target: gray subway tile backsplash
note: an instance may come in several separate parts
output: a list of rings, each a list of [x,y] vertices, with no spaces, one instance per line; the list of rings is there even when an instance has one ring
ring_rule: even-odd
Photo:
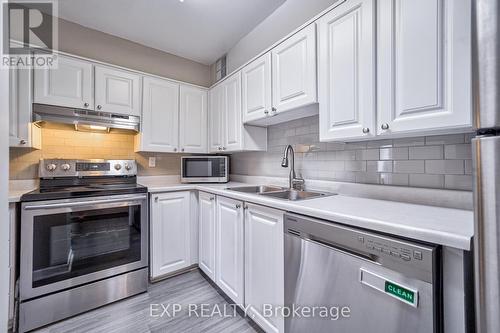
[[[233,174],[286,177],[289,170],[281,167],[281,155],[286,144],[293,144],[296,151],[296,169],[298,174],[306,179],[316,179],[374,184],[465,190],[472,190],[472,170],[470,141],[472,133],[395,139],[386,139],[349,143],[338,142],[320,143],[318,131],[319,125],[318,117],[314,116],[272,126],[268,130],[268,152],[250,152],[233,154],[231,165]]]

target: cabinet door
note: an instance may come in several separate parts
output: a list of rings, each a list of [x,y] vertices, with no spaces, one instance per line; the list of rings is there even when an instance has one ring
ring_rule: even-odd
[[[243,121],[244,123],[264,118],[270,114],[272,106],[271,89],[271,53],[267,53],[254,61],[242,69],[242,99]]]
[[[224,90],[224,106],[225,112],[223,120],[223,133],[224,139],[223,150],[230,151],[235,151],[242,150],[243,146],[242,137],[242,128],[243,126],[242,122],[241,101],[241,72],[238,72],[223,82]]]
[[[472,119],[471,94],[471,0],[381,0],[377,2],[379,7],[378,52],[378,134],[389,135],[393,133],[408,133],[447,129],[470,128]]]
[[[34,103],[46,104],[83,109],[94,109],[93,86],[93,68],[92,63],[77,59],[58,55],[58,68],[48,69],[38,69],[34,70]]]
[[[375,116],[376,111],[375,102],[375,9],[373,0],[350,0],[337,7],[317,21],[318,29],[319,59],[318,67],[319,83],[320,141],[373,137],[376,133]]]
[[[278,113],[317,102],[316,83],[316,37],[315,24],[311,24],[277,46],[272,51],[272,84],[273,106]]]
[[[178,150],[178,138],[179,92],[179,84],[170,81],[146,77],[143,80],[143,100],[142,121],[141,142],[141,146],[138,150],[142,151],[161,152],[173,152]]]
[[[189,192],[177,192],[158,194],[153,195],[151,214],[151,233],[151,277],[154,279],[190,266],[190,215]]]
[[[215,248],[216,226],[216,206],[215,195],[203,192],[199,192],[199,267],[208,277],[215,281]]]
[[[244,266],[243,243],[244,239],[243,232],[243,221],[244,217],[243,212],[242,202],[219,196],[217,200],[216,253],[216,284],[237,304],[243,304],[244,296],[244,274],[243,270]]]
[[[222,85],[218,85],[210,90],[209,95],[209,100],[210,104],[209,111],[209,152],[220,152],[224,143],[222,133],[223,125],[222,123],[225,112],[224,101],[224,88]]]
[[[28,69],[14,68],[9,69],[9,147],[25,147],[41,149],[41,129],[31,123],[32,111],[32,70]]]
[[[95,66],[95,110],[113,113],[128,115],[140,116],[140,83],[141,79],[139,75],[129,72],[113,68],[102,66]]]
[[[284,322],[282,317],[264,317],[262,311],[264,304],[271,304],[275,306],[283,305],[284,301],[284,259],[283,212],[258,205],[248,204],[245,217],[245,303],[249,308],[250,317],[267,332],[284,332]]]
[[[189,86],[181,85],[180,90],[180,147],[182,152],[199,153],[208,153],[207,120],[207,90]]]

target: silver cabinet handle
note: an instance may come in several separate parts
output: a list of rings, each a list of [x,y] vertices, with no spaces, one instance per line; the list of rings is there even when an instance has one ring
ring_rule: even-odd
[[[134,201],[147,199],[145,195],[140,196],[136,196],[124,197],[113,199],[94,200],[74,202],[60,203],[51,204],[35,205],[29,205],[24,207],[25,210],[50,209],[61,208],[66,208],[86,206],[91,206],[99,204],[118,203],[130,203]]]
[[[102,106],[101,105],[97,105],[97,109],[100,110],[102,109]]]
[[[219,151],[222,150],[222,147],[219,146],[218,149]]]
[[[241,205],[240,204],[236,204],[235,208],[236,206],[236,209],[240,209],[241,207]]]
[[[211,198],[208,200],[213,201],[215,200],[215,197],[209,197]]]
[[[370,132],[370,129],[368,128],[363,128],[362,131],[365,135],[366,134]]]
[[[388,130],[389,128],[389,124],[385,123],[381,125],[381,128],[384,130]]]
[[[277,112],[277,108],[273,107],[272,108],[272,112]]]
[[[159,198],[157,197],[155,197],[155,202],[158,202]]]
[[[84,105],[85,108],[89,107],[89,103],[85,102]]]
[[[226,147],[222,147],[222,150],[226,150]]]
[[[27,141],[23,139],[21,140],[20,141],[21,146],[22,145],[26,145],[27,143]]]
[[[269,111],[268,110],[264,110],[264,114],[267,115],[269,114]]]

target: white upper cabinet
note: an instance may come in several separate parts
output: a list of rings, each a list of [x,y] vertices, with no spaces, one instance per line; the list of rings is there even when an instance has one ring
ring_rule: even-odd
[[[223,121],[225,132],[223,150],[234,151],[242,150],[242,123],[241,100],[241,72],[238,72],[224,82],[224,95],[225,113]]]
[[[210,105],[209,110],[209,152],[219,152],[222,150],[223,142],[223,117],[225,113],[224,102],[224,88],[222,85],[218,85],[210,90],[209,95],[209,101]]]
[[[242,98],[243,120],[245,123],[263,118],[270,114],[272,107],[271,80],[271,53],[266,53],[242,69]]]
[[[151,277],[155,279],[171,273],[191,266],[190,239],[191,234],[190,229],[190,194],[187,190],[183,192],[177,192],[157,194],[152,196],[151,211],[150,231],[151,238],[150,242],[151,250]]]
[[[140,99],[141,93],[140,88],[141,77],[137,74],[114,68],[102,66],[95,66],[95,109],[100,111],[128,115],[140,116]]]
[[[311,24],[293,35],[277,46],[272,51],[272,96],[274,112],[279,113],[296,108],[308,105],[317,102],[316,73],[316,37],[315,24]]]
[[[208,151],[207,135],[208,121],[207,109],[208,111],[207,101],[208,97],[205,89],[198,88],[190,86],[181,85],[180,90],[180,136],[179,143],[181,152],[198,153],[207,153]]]
[[[216,253],[216,276],[215,283],[237,304],[244,304],[244,235],[243,231],[244,225],[243,202],[219,196],[217,200]]]
[[[216,254],[215,256],[216,228],[216,197],[212,194],[203,192],[199,192],[199,267],[208,277],[215,281],[215,262]]]
[[[34,70],[34,103],[46,104],[84,109],[94,109],[93,72],[93,68],[92,63],[78,59],[58,55],[58,68],[50,69],[38,69]]]
[[[135,139],[140,138],[140,147],[135,146],[137,151],[164,152],[174,152],[178,150],[179,142],[178,130],[179,128],[179,84],[166,80],[147,77],[143,77],[143,91],[142,130]]]
[[[244,126],[242,119],[242,112],[241,97],[242,93],[241,82],[241,72],[238,71],[210,90],[209,127],[209,152],[230,152],[243,151],[247,150],[252,151],[267,150],[267,129],[262,127],[250,126]]]
[[[245,304],[248,308],[248,315],[267,332],[284,332],[284,321],[282,316],[264,316],[263,308],[267,303],[276,307],[284,305],[284,253],[283,212],[281,211],[257,205],[247,204],[245,219]]]
[[[472,123],[471,88],[471,0],[378,0],[378,11],[378,135],[388,135],[402,133],[423,133],[444,130],[448,133],[453,130],[469,129]]]
[[[16,68],[9,69],[9,147],[24,147],[41,149],[41,132],[40,128],[32,124],[32,92],[32,70]]]
[[[317,21],[319,58],[318,69],[319,79],[318,83],[320,120],[320,140],[325,141],[343,139],[370,138],[376,134],[375,123],[376,104],[375,99],[375,38],[376,26],[374,0],[348,0],[331,11]]]

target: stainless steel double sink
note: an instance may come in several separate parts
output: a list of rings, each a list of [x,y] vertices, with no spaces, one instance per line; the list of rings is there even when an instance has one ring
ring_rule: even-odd
[[[295,201],[335,195],[334,193],[321,192],[315,191],[300,191],[282,187],[275,186],[261,185],[256,186],[247,186],[235,187],[227,188],[227,190],[260,195],[284,200]]]

